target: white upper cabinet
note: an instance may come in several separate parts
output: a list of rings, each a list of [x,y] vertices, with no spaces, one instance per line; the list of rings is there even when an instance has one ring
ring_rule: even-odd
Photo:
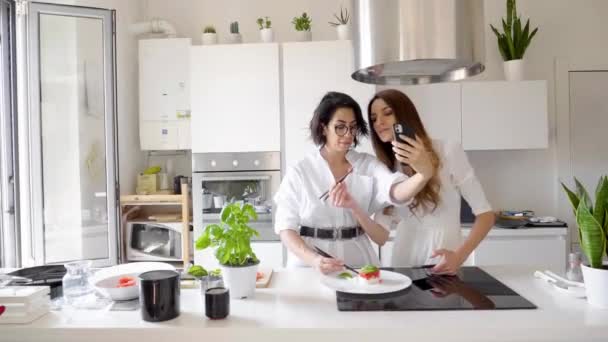
[[[280,103],[279,48],[278,44],[235,44],[225,45],[193,46],[191,50],[191,69],[192,153],[224,152],[280,151]]]
[[[284,137],[283,152],[286,166],[292,165],[308,153],[316,148],[310,137],[309,124],[315,109],[324,95],[331,90],[345,93],[353,97],[361,107],[364,118],[367,120],[367,104],[374,94],[376,87],[351,80],[350,76],[354,70],[352,41],[318,41],[316,42],[298,42],[282,44],[284,115]],[[361,146],[357,147],[358,151],[372,152],[371,145],[368,139],[364,139]]]
[[[189,62],[191,42],[190,38],[177,38],[175,39],[147,39],[139,41],[139,97],[140,145],[143,150],[174,150],[190,148],[189,134],[190,116]]]
[[[432,139],[438,139],[450,141],[461,142],[462,138],[461,123],[461,88],[459,83],[439,83],[437,84],[423,85],[400,87],[395,88],[405,93],[411,99],[415,106],[428,133]]]
[[[508,82],[501,81],[497,82],[462,82],[462,142],[465,150],[496,150],[519,149],[539,149],[548,148],[547,81],[534,81]]]

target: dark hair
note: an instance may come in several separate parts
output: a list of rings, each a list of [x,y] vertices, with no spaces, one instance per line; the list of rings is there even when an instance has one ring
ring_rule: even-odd
[[[382,142],[378,135],[373,128],[373,124],[371,118],[373,102],[381,98],[392,110],[396,118],[396,122],[401,123],[413,129],[418,137],[422,140],[426,150],[431,153],[431,159],[436,171],[430,181],[424,186],[422,190],[415,195],[414,200],[409,206],[412,211],[420,206],[425,210],[435,211],[440,199],[439,193],[441,184],[438,175],[438,171],[441,166],[441,162],[437,153],[433,147],[431,139],[428,135],[416,108],[414,104],[406,94],[394,89],[388,89],[379,92],[371,99],[368,105],[368,119],[372,127],[371,132],[371,138],[373,147],[377,157],[381,161],[391,170],[397,170],[397,162],[390,142],[386,143]]]
[[[321,146],[325,144],[327,140],[325,135],[323,133],[324,128],[328,125],[337,110],[341,108],[347,108],[352,109],[355,115],[355,119],[359,130],[359,136],[368,136],[369,130],[366,122],[363,117],[361,108],[359,105],[353,98],[346,94],[338,92],[328,92],[322,99],[314,112],[314,115],[310,122],[310,126],[311,138],[316,145]],[[354,146],[358,146],[358,136],[354,136]]]

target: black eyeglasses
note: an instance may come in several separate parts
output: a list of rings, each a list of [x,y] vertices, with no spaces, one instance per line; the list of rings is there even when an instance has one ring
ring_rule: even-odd
[[[352,136],[358,136],[360,132],[358,126],[354,126],[348,127],[347,125],[339,124],[341,125],[336,125],[334,126],[335,132],[338,136],[345,136],[349,131]]]

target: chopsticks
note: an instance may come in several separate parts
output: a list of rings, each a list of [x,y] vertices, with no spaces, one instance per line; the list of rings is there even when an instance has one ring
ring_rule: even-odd
[[[329,258],[335,259],[335,258],[322,250],[315,246],[314,247],[317,253],[324,257]],[[354,268],[348,265],[344,264],[343,266],[347,269],[357,274],[359,274],[359,272]]]
[[[319,198],[319,200],[325,201],[329,196],[329,193],[333,188],[336,185],[342,182],[353,170],[353,168],[351,167],[348,172],[339,179],[338,180],[331,189],[328,190],[322,194]]]

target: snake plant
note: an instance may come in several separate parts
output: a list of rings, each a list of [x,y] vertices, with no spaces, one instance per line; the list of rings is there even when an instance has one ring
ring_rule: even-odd
[[[531,31],[530,30],[530,20],[528,19],[522,30],[522,21],[517,15],[516,4],[516,0],[506,0],[507,16],[506,20],[502,18],[503,33],[501,33],[492,25],[490,25],[497,38],[499,50],[504,61],[522,59],[526,50],[533,38],[538,33],[538,27]]]
[[[595,206],[592,202],[588,192],[582,184],[575,178],[576,191],[572,191],[562,183],[562,186],[566,193],[572,205],[578,226],[579,238],[581,245],[581,249],[588,259],[590,267],[595,268],[602,268],[602,260],[605,253],[608,254],[608,176],[602,176],[599,181],[595,193]]]

